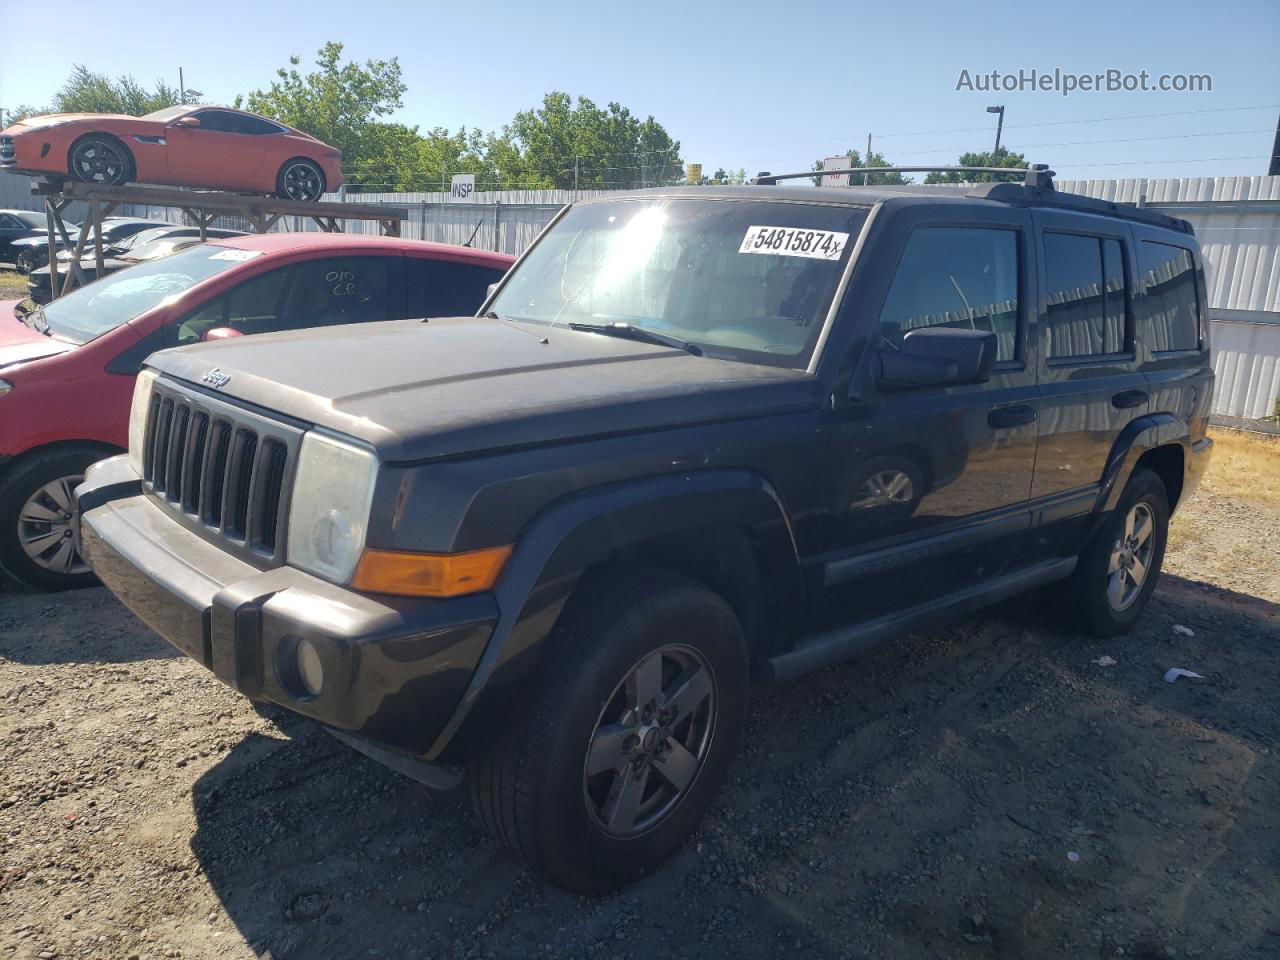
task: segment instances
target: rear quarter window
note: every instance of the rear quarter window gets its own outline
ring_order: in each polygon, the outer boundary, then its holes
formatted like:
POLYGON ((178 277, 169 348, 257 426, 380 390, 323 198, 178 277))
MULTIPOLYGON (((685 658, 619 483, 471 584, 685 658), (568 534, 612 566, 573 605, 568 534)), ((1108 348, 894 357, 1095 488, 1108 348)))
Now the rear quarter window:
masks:
POLYGON ((412 257, 406 259, 410 316, 428 317, 473 316, 486 298, 489 285, 500 280, 505 273, 504 269, 476 264, 412 257))
POLYGON ((1142 241, 1140 251, 1150 350, 1154 352, 1164 352, 1200 349, 1202 337, 1202 325, 1196 281, 1195 260, 1190 250, 1175 245, 1152 241, 1142 241))

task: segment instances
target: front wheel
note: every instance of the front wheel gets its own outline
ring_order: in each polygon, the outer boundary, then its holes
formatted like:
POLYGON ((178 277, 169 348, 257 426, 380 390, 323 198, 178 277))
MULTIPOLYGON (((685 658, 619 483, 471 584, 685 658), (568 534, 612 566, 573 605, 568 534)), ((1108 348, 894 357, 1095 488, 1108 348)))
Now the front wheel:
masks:
POLYGON ((81 181, 102 185, 123 185, 133 178, 133 159, 127 148, 113 137, 102 135, 88 135, 77 141, 71 148, 68 159, 68 171, 71 176, 81 181))
POLYGON ((1166 489, 1160 477, 1150 469, 1140 468, 1133 473, 1115 509, 1082 552, 1072 577, 1064 585, 1065 609, 1074 625, 1085 632, 1101 637, 1109 637, 1127 631, 1140 617, 1154 591, 1161 569, 1166 546, 1170 513, 1166 489))
POLYGON ((277 179, 277 196, 282 199, 311 202, 318 201, 324 192, 325 184, 323 173, 317 164, 309 160, 298 158, 286 162, 279 172, 277 179))
POLYGON ((748 684, 746 646, 736 616, 721 597, 696 582, 669 574, 637 577, 630 571, 592 583, 590 599, 577 603, 557 629, 544 675, 528 709, 514 708, 505 730, 469 770, 473 800, 486 827, 529 868, 555 884, 577 893, 596 894, 618 887, 668 858, 691 834, 715 796, 735 752, 745 712, 748 684))
POLYGON ((25 275, 42 266, 44 261, 30 250, 24 250, 18 254, 15 260, 15 268, 21 274, 25 275))
POLYGON ((0 480, 0 571, 22 584, 40 590, 63 590, 91 586, 97 582, 88 565, 75 550, 72 535, 72 491, 81 481, 88 466, 103 456, 101 451, 85 446, 38 452, 21 461, 0 480))

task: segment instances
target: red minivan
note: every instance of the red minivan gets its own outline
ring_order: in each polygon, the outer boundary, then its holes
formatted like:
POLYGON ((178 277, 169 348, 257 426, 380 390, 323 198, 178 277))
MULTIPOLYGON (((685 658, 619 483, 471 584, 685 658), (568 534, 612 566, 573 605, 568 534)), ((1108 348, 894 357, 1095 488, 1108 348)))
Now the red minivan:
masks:
POLYGON ((60 590, 92 584, 94 578, 71 544, 71 492, 91 462, 124 450, 133 384, 143 359, 157 350, 203 340, 337 324, 475 314, 489 286, 500 278, 515 259, 506 255, 397 238, 318 233, 245 236, 222 239, 112 274, 19 318, 10 303, 0 304, 0 571, 30 587, 60 590))

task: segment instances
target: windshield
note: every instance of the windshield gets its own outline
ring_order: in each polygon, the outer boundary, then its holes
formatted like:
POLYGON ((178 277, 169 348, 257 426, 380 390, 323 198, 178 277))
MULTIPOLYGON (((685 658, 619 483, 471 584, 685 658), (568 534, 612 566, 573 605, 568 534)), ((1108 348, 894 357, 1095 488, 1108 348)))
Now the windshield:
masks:
POLYGON ((775 201, 664 198, 594 202, 575 207, 533 248, 489 307, 502 318, 564 327, 570 324, 626 324, 694 343, 707 355, 794 367, 805 367, 813 351, 850 250, 865 217, 864 209, 849 206, 775 201))
POLYGON ((256 255, 255 251, 245 251, 224 247, 197 247, 162 259, 147 261, 112 274, 103 279, 73 291, 43 307, 43 317, 53 335, 79 343, 87 342, 177 296, 196 284, 256 255))
POLYGON ((167 256, 177 250, 200 243, 198 235, 179 235, 163 237, 140 245, 135 244, 128 250, 122 253, 121 259, 132 261, 145 261, 167 256))

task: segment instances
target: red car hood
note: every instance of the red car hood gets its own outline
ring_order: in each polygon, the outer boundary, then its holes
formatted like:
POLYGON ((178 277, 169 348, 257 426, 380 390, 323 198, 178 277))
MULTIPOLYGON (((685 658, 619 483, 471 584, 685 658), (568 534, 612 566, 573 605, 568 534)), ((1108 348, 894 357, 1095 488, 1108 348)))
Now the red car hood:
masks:
POLYGON ((138 120, 139 118, 125 115, 82 113, 65 113, 61 114, 48 114, 29 117, 19 121, 2 132, 6 134, 17 134, 30 130, 53 126, 64 123, 93 119, 102 120, 138 120))
POLYGON ((18 320, 14 313, 14 307, 20 300, 0 301, 0 370, 11 365, 60 354, 74 348, 74 344, 53 338, 40 333, 18 320))

